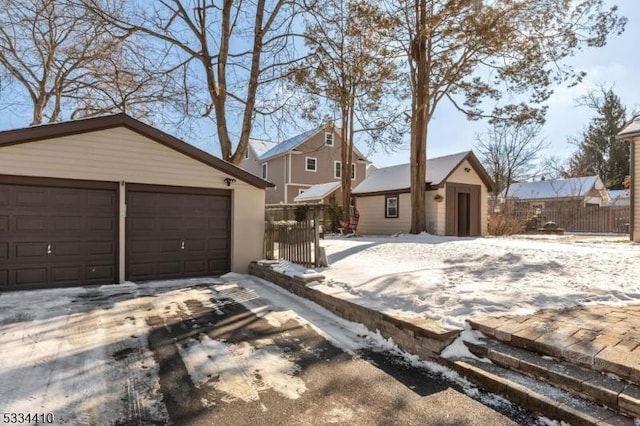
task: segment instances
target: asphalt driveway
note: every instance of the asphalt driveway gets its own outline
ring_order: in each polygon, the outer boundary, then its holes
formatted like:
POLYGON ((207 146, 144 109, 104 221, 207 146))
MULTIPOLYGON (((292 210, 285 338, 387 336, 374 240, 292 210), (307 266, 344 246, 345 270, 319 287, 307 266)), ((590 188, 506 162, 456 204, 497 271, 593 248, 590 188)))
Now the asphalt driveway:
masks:
POLYGON ((61 424, 165 424, 224 425, 277 424, 308 425, 322 424, 485 425, 530 424, 534 421, 518 408, 504 408, 511 419, 466 396, 454 385, 418 366, 412 366, 383 352, 386 345, 359 325, 346 322, 312 304, 247 276, 232 276, 224 280, 212 278, 84 288, 5 293, 0 294, 0 424, 22 416, 24 424, 33 423, 33 415, 61 424))

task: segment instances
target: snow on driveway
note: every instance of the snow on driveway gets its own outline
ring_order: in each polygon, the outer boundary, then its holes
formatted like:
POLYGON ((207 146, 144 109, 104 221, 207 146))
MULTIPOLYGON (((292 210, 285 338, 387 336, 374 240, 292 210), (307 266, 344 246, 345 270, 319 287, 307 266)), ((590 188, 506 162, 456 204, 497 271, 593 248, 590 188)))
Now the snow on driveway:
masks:
POLYGON ((386 312, 407 316, 416 316, 436 320, 445 327, 464 328, 466 318, 477 315, 524 314, 547 308, 561 308, 590 303, 621 304, 640 301, 640 245, 629 242, 627 237, 546 236, 523 236, 507 238, 468 238, 440 237, 422 234, 411 235, 345 238, 341 237, 329 237, 323 241, 330 266, 322 271, 327 278, 326 282, 313 285, 326 293, 386 312))

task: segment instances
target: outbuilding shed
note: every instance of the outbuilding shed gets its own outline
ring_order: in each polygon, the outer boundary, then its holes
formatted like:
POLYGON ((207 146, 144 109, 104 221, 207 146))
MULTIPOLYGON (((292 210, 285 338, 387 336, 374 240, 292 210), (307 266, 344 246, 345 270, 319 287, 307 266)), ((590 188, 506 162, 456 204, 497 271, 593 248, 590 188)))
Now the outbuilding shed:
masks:
POLYGON ((265 189, 270 183, 172 136, 123 114, 79 120, 0 132, 0 290, 57 287, 217 275, 230 271, 245 272, 250 261, 259 258, 262 253, 265 189))

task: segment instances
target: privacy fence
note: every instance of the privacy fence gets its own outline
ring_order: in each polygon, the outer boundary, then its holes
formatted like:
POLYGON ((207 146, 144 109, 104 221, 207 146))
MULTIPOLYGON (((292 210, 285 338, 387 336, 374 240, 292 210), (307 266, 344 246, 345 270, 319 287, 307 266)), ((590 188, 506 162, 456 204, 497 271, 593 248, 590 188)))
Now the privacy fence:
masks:
POLYGON ((630 207, 626 206, 607 206, 603 207, 587 205, 589 206, 571 207, 564 208, 560 207, 546 208, 541 210, 523 209, 514 209, 513 214, 517 218, 521 220, 523 224, 529 223, 530 228, 542 227, 546 222, 555 222, 559 228, 563 228, 567 232, 602 233, 629 233, 630 215, 630 207))

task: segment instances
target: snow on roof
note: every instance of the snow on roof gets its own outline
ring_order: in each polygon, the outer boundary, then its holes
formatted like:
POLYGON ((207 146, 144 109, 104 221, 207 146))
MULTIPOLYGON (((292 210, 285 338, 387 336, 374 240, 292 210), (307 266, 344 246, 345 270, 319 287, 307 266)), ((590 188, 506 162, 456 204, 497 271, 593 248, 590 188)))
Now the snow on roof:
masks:
POLYGON ((257 158, 263 155, 263 154, 277 145, 277 142, 263 140, 255 139, 249 139, 249 145, 253 150, 257 158))
MULTIPOLYGON (((352 193, 357 194, 396 190, 410 188, 410 164, 403 164, 394 166, 382 168, 375 171, 356 187, 353 189, 352 193)), ((459 153, 427 160, 427 172, 426 181, 433 185, 438 185, 466 158, 470 151, 467 151, 459 153)))
POLYGON ((608 191, 611 199, 620 198, 629 198, 630 196, 630 191, 626 189, 621 189, 623 190, 610 190, 608 191))
POLYGON ((298 146, 303 142, 320 131, 322 127, 319 127, 302 133, 297 135, 278 144, 273 146, 272 148, 262 154, 258 159, 262 161, 275 157, 290 151, 298 146))
POLYGON ((341 182, 337 181, 339 182, 334 182, 318 184, 312 186, 307 189, 301 194, 295 197, 294 200, 296 202, 313 201, 320 200, 324 198, 329 195, 341 186, 341 182))
POLYGON ((600 190, 604 189, 604 184, 598 176, 581 177, 564 179, 538 181, 523 183, 516 183, 511 185, 508 190, 508 197, 518 198, 522 200, 533 199, 563 198, 568 197, 584 197, 594 188, 600 190))
POLYGON ((627 135, 631 135, 640 134, 640 115, 638 115, 617 135, 618 137, 627 135))

